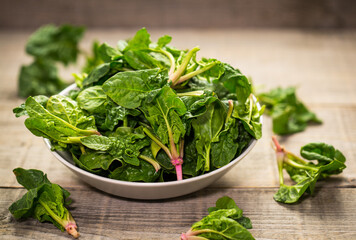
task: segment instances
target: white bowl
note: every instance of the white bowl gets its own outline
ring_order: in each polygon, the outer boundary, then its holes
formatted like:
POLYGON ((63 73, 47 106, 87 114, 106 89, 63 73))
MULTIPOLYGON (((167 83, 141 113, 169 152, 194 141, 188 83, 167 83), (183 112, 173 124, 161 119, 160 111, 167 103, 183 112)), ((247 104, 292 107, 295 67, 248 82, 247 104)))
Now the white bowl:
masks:
MULTIPOLYGON (((71 155, 67 152, 59 151, 52 151, 53 155, 63 164, 78 176, 82 180, 96 188, 108 193, 122 197, 137 199, 162 199, 176 197, 191 193, 206 187, 216 181, 230 170, 247 155, 256 144, 257 140, 253 139, 249 144, 249 146, 235 159, 228 164, 220 168, 208 173, 199 176, 181 180, 182 181, 160 182, 147 183, 143 182, 131 182, 112 179, 96 175, 86 171, 76 166, 72 159, 71 155)), ((76 85, 74 84, 61 91, 59 94, 63 95, 67 95, 70 90, 76 89, 76 85)), ((44 139, 46 146, 51 150, 51 144, 48 139, 44 139)), ((258 109, 261 106, 257 103, 258 109)), ((259 121, 262 122, 262 115, 259 121)))

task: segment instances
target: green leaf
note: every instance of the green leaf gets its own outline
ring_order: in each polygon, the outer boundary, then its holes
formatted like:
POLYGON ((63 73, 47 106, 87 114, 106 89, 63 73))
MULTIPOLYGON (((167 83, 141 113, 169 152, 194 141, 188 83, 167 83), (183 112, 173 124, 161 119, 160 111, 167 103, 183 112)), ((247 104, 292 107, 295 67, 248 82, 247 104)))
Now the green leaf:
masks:
POLYGON ((42 27, 32 34, 29 39, 26 46, 26 52, 31 55, 35 57, 55 61, 61 62, 66 65, 69 63, 76 61, 79 51, 78 47, 78 43, 83 36, 85 29, 84 27, 79 27, 68 25, 62 25, 58 27, 51 25, 47 25, 42 27))
POLYGON ((219 80, 214 80, 214 84, 222 84, 224 88, 225 88, 231 93, 236 94, 237 99, 239 103, 245 103, 252 92, 252 89, 251 84, 245 75, 244 75, 238 70, 227 64, 223 64, 225 69, 224 73, 219 80))
POLYGON ((21 67, 20 73, 18 81, 18 92, 19 96, 25 98, 30 96, 39 95, 44 95, 49 96, 58 93, 68 85, 59 78, 57 69, 53 62, 49 60, 41 59, 35 59, 35 61, 29 65, 21 67))
POLYGON ((44 184, 50 184, 50 182, 48 179, 46 174, 39 170, 33 169, 26 170, 22 168, 17 168, 13 170, 13 171, 19 184, 23 186, 28 190, 39 187, 40 186, 44 184))
MULTIPOLYGON (((28 114, 26 110, 25 103, 22 103, 20 106, 13 109, 13 113, 14 113, 16 117, 24 116, 28 116, 28 114)), ((42 105, 44 107, 46 106, 48 101, 48 97, 43 95, 38 95, 33 97, 35 101, 42 105)))
POLYGON ((103 89, 106 94, 115 102, 119 105, 131 109, 136 108, 140 106, 142 101, 146 98, 150 96, 154 96, 158 92, 153 90, 159 89, 166 84, 167 78, 166 72, 161 72, 157 69, 149 69, 151 70, 146 70, 127 72, 120 72, 115 75, 106 81, 103 85, 103 89))
POLYGON ((103 90, 101 86, 94 86, 85 89, 79 93, 78 97, 76 99, 80 108, 85 110, 92 114, 95 113, 100 113, 105 112, 105 104, 107 101, 107 96, 103 90))
POLYGON ((76 102, 67 97, 59 95, 55 95, 50 98, 47 104, 52 112, 46 109, 32 97, 30 97, 26 100, 25 109, 29 116, 25 121, 26 126, 34 135, 43 137, 63 143, 70 143, 71 141, 68 137, 75 137, 86 136, 98 133, 95 127, 95 123, 93 118, 87 116, 76 106, 76 102))
POLYGON ((230 118, 230 121, 227 123, 225 123, 225 129, 219 133, 218 137, 219 141, 211 143, 211 155, 212 163, 214 167, 219 168, 226 165, 232 160, 233 160, 236 155, 239 146, 239 142, 237 140, 239 136, 238 122, 236 119, 230 118))
POLYGON ((250 133, 255 139, 260 139, 262 136, 262 124, 260 121, 260 119, 264 111, 264 106, 262 106, 259 110, 256 103, 253 99, 251 94, 247 101, 243 104, 236 102, 234 103, 234 107, 232 115, 233 117, 241 120, 246 131, 250 133))
POLYGON ((315 123, 320 124, 321 120, 316 117, 315 113, 311 112, 298 98, 296 95, 296 89, 293 87, 289 87, 284 89, 280 88, 273 89, 269 92, 259 94, 258 96, 261 102, 266 105, 268 111, 266 112, 272 117, 273 123, 273 130, 275 134, 283 135, 290 134, 303 131, 307 127, 309 123, 315 123))
POLYGON ((192 233, 197 232, 196 236, 202 237, 208 239, 234 239, 239 240, 237 239, 249 240, 254 239, 250 232, 247 230, 236 221, 228 217, 237 213, 235 209, 222 209, 213 212, 208 215, 198 222, 193 224, 191 229, 192 233))
POLYGON ((172 131, 174 143, 178 143, 181 138, 185 136, 185 130, 184 126, 180 117, 186 113, 186 108, 184 104, 181 100, 171 88, 166 86, 161 89, 154 101, 150 103, 146 103, 141 106, 141 109, 145 115, 146 119, 148 120, 157 136, 158 136, 163 144, 168 144, 169 140, 169 136, 168 131, 172 131))
POLYGON ((163 35, 165 36, 160 37, 157 42, 158 47, 161 48, 165 47, 165 46, 171 42, 172 38, 172 37, 168 35, 163 35))
POLYGON ((159 174, 150 163, 147 162, 142 160, 139 160, 139 162, 138 166, 133 166, 128 164, 117 168, 112 172, 110 173, 109 177, 113 179, 121 180, 125 181, 138 182, 142 181, 145 182, 152 182, 156 180, 159 176, 159 174))
POLYGON ((146 29, 144 28, 143 28, 138 31, 137 32, 134 37, 127 42, 128 44, 125 49, 124 51, 131 50, 133 49, 136 50, 146 49, 149 48, 149 44, 151 43, 150 36, 146 29))
POLYGON ((219 101, 214 101, 207 107, 207 111, 203 114, 192 120, 192 126, 194 130, 194 137, 196 142, 196 146, 198 155, 197 164, 197 171, 201 169, 205 171, 210 171, 210 155, 211 145, 213 141, 218 141, 217 137, 219 133, 223 128, 226 116, 226 112, 221 102, 219 101))
POLYGON ((122 56, 122 53, 117 49, 110 46, 106 43, 102 43, 104 44, 101 44, 98 50, 99 55, 101 59, 105 62, 110 62, 113 60, 117 59, 122 56))
MULTIPOLYGON (((57 184, 53 184, 48 180, 46 175, 41 171, 32 169, 28 170, 17 168, 14 172, 19 182, 25 186, 29 191, 21 197, 19 200, 15 202, 9 207, 9 211, 18 219, 32 217, 36 218, 40 221, 50 221, 57 227, 63 231, 69 224, 76 229, 76 224, 70 213, 64 206, 66 198, 69 196, 69 192, 65 190, 57 184)), ((78 233, 75 230, 70 233, 74 236, 78 233)))
POLYGON ((98 81, 109 73, 110 69, 110 63, 103 63, 103 64, 96 66, 89 74, 84 80, 83 82, 83 86, 87 86, 94 83, 98 82, 98 81))

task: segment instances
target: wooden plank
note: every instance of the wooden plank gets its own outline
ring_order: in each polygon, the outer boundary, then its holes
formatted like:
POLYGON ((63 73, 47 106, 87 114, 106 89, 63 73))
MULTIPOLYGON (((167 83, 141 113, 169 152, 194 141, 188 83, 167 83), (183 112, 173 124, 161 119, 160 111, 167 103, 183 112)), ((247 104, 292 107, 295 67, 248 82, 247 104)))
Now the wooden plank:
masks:
POLYGON ((148 3, 144 0, 119 1, 111 0, 76 0, 75 2, 68 0, 57 1, 53 0, 18 0, 14 1, 8 0, 2 0, 2 6, 0 10, 0 28, 6 29, 21 28, 19 29, 34 28, 47 23, 64 23, 81 24, 96 28, 138 27, 142 26, 157 27, 166 27, 182 28, 186 27, 213 28, 235 27, 280 28, 292 27, 303 28, 351 28, 356 26, 355 14, 356 6, 355 1, 349 0, 304 1, 292 0, 271 0, 267 1, 249 0, 220 0, 218 4, 213 0, 184 0, 176 1, 152 0, 148 3))
MULTIPOLYGON (((111 196, 89 188, 70 189, 71 196, 74 201, 70 209, 79 227, 83 239, 178 239, 181 232, 187 231, 191 225, 207 214, 207 208, 214 205, 218 198, 225 195, 232 197, 243 210, 245 215, 251 219, 253 224, 252 234, 257 239, 356 239, 355 219, 356 203, 355 197, 356 189, 334 188, 325 188, 317 189, 317 196, 305 198, 302 203, 291 205, 277 204, 272 197, 277 188, 260 188, 250 189, 242 188, 232 189, 210 188, 182 197, 167 200, 153 201, 136 201, 111 196)), ((40 239, 45 238, 68 239, 67 234, 61 232, 50 224, 42 224, 32 219, 24 221, 15 221, 7 210, 8 206, 25 192, 23 189, 0 189, 0 195, 3 196, 0 205, 0 239, 40 239)))

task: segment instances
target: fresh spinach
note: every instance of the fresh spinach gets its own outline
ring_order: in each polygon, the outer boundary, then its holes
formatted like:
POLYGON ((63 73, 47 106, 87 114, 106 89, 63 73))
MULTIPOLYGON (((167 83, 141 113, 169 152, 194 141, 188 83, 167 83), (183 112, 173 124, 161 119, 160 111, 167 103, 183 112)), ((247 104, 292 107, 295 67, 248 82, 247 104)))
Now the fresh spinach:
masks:
POLYGON ((252 228, 251 222, 249 218, 243 216, 242 210, 237 206, 233 199, 227 196, 225 196, 217 200, 216 207, 212 207, 208 209, 209 215, 205 217, 201 220, 193 224, 189 231, 181 235, 181 240, 187 240, 202 239, 200 240, 217 239, 252 240, 254 239, 250 232, 245 228, 252 228))
POLYGON ((33 169, 28 170, 20 168, 17 168, 13 170, 18 182, 28 190, 28 192, 22 196, 19 200, 13 203, 9 208, 9 210, 16 219, 25 219, 31 217, 35 218, 42 222, 48 221, 53 223, 58 228, 63 231, 66 230, 71 235, 76 238, 80 236, 77 230, 77 226, 71 214, 65 206, 70 204, 67 198, 69 197, 70 193, 57 184, 54 184, 49 181, 46 174, 41 171, 33 169))
POLYGON ((266 106, 267 110, 267 114, 272 117, 273 125, 273 132, 279 135, 294 134, 292 133, 300 132, 305 130, 309 123, 321 124, 323 122, 301 102, 296 95, 296 89, 293 87, 284 88, 277 88, 273 89, 269 92, 259 94, 258 97, 262 103, 266 106))
POLYGON ((13 110, 16 116, 28 116, 24 124, 33 134, 49 139, 53 150, 70 151, 76 165, 85 170, 98 175, 127 181, 172 181, 175 175, 178 180, 200 175, 224 166, 241 154, 254 138, 258 140, 261 136, 261 127, 260 118, 263 111, 251 94, 251 85, 248 79, 237 69, 216 59, 208 58, 197 59, 198 46, 187 50, 180 50, 169 45, 172 37, 164 35, 155 42, 150 40, 150 35, 144 27, 138 31, 132 39, 119 41, 117 45, 113 47, 105 43, 94 42, 91 56, 87 56, 87 63, 82 73, 73 75, 78 88, 71 91, 67 97, 56 95, 49 98, 42 96, 29 97, 26 102, 13 110))
POLYGON ((302 196, 306 192, 312 195, 314 192, 316 182, 321 179, 329 177, 329 176, 341 173, 346 167, 345 163, 346 159, 343 154, 332 146, 324 143, 309 143, 301 148, 301 156, 306 159, 303 159, 288 151, 278 143, 276 136, 272 138, 274 143, 276 152, 279 175, 280 188, 274 196, 274 199, 279 202, 286 203, 296 203, 302 196), (283 169, 286 169, 292 180, 296 182, 296 184, 291 186, 284 184, 283 169), (316 163, 312 162, 316 160, 316 163))

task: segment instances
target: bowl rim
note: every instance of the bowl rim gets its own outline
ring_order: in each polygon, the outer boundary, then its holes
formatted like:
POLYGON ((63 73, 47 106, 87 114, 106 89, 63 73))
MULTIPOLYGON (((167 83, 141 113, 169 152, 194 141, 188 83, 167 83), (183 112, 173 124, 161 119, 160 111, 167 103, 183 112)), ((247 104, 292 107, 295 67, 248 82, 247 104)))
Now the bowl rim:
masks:
MULTIPOLYGON (((239 162, 248 154, 257 143, 257 139, 252 139, 248 146, 238 157, 234 159, 224 166, 207 173, 197 176, 191 177, 191 178, 166 182, 133 182, 114 179, 109 178, 98 175, 84 170, 73 164, 59 154, 57 150, 52 152, 51 148, 51 144, 49 139, 44 138, 44 142, 48 148, 57 159, 63 164, 69 168, 89 177, 104 182, 112 184, 120 184, 128 186, 156 187, 171 186, 195 182, 204 179, 208 178, 221 172, 223 172, 239 162)), ((75 90, 77 87, 75 83, 74 83, 69 86, 57 94, 60 95, 67 95, 71 90, 75 90)), ((256 98, 254 95, 253 98, 256 103, 258 109, 261 109, 260 103, 256 102, 256 98)), ((259 122, 262 123, 263 121, 263 117, 261 114, 259 122)))

